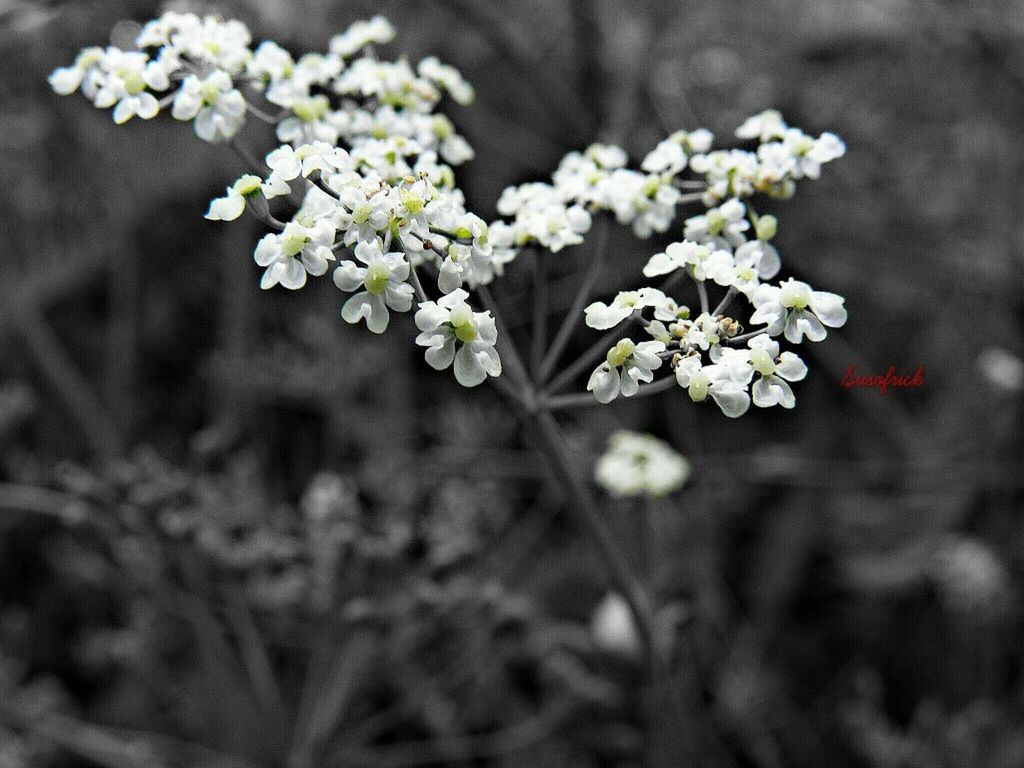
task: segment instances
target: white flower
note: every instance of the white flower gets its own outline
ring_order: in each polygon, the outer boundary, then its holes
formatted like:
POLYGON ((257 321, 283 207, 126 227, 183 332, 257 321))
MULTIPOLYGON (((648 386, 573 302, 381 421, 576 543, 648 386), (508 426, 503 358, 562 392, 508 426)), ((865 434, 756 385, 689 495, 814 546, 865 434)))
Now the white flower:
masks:
MULTIPOLYGON (((60 95, 70 95, 79 89, 88 74, 95 71, 104 60, 104 50, 100 47, 94 46, 83 49, 76 58, 74 65, 55 69, 48 78, 48 82, 56 93, 60 95)), ((87 92, 86 96, 92 97, 87 92)))
POLYGON ((684 230, 685 239, 697 242, 703 242, 716 238, 721 238, 734 248, 747 240, 744 234, 749 228, 750 224, 745 217, 747 207, 736 198, 732 198, 718 207, 709 209, 706 214, 695 216, 686 220, 684 230))
POLYGON ((267 234, 257 244, 254 255, 257 264, 266 268, 261 281, 261 288, 268 289, 279 283, 284 287, 293 290, 304 287, 307 275, 320 276, 326 273, 329 261, 335 260, 331 248, 334 240, 335 228, 331 222, 321 219, 308 227, 296 221, 289 222, 280 234, 267 234))
POLYGON ((618 293, 610 305, 600 302, 594 302, 585 308, 586 323, 589 327, 601 330, 610 329, 632 315, 635 311, 650 307, 655 308, 655 318, 668 321, 676 319, 676 307, 673 301, 658 289, 646 287, 635 291, 627 291, 618 293))
POLYGON ((591 620, 591 632, 596 645, 609 652, 622 654, 627 657, 634 657, 639 654, 641 647, 640 638, 629 605, 620 594, 610 591, 594 610, 591 620))
POLYGON ((667 349, 661 341, 645 341, 638 344, 627 338, 619 341, 606 355, 606 360, 595 369, 588 382, 587 390, 593 392, 596 400, 601 403, 608 403, 617 398, 620 393, 625 397, 630 397, 638 393, 640 382, 648 383, 653 380, 653 372, 663 364, 659 354, 667 349))
POLYGON ((759 407, 770 407, 777 404, 788 409, 795 407, 795 397, 788 383, 802 380, 807 375, 807 367, 799 357, 791 352, 783 352, 780 356, 778 343, 765 335, 758 335, 748 341, 750 365, 758 375, 758 380, 754 382, 752 389, 753 403, 759 407))
POLYGON ((784 332, 786 339, 793 343, 799 343, 805 334, 811 342, 823 341, 827 334, 825 327, 840 327, 846 323, 847 316, 843 298, 831 292, 813 291, 808 284, 791 279, 783 282, 779 286, 761 285, 754 290, 750 299, 756 309, 749 320, 754 324, 767 324, 769 336, 776 336, 784 332))
POLYGON ((435 57, 431 56, 424 59, 418 65, 418 74, 425 79, 433 81, 444 88, 458 104, 465 105, 470 104, 474 98, 474 91, 471 85, 464 80, 460 72, 454 67, 443 64, 435 57))
POLYGON ((641 164, 642 170, 652 173, 663 173, 676 174, 685 169, 687 162, 687 157, 682 144, 678 141, 671 138, 659 143, 644 159, 641 164))
POLYGON ((422 331, 416 339, 417 345, 426 347, 425 358, 428 364, 437 370, 442 370, 454 364, 454 372, 457 381, 464 386, 473 387, 483 382, 487 376, 498 376, 501 372, 501 362, 494 347, 497 339, 496 325, 489 312, 474 312, 466 302, 469 294, 460 288, 436 301, 421 302, 415 316, 416 325, 422 331))
POLYGON ((395 38, 395 30, 388 20, 378 15, 367 21, 360 20, 355 22, 344 32, 335 36, 330 40, 329 49, 331 53, 344 58, 348 58, 361 49, 372 44, 386 44, 395 38))
POLYGON ((628 157, 626 153, 622 148, 615 145, 611 145, 595 143, 589 146, 585 151, 585 156, 593 161, 600 167, 608 170, 612 170, 624 167, 628 161, 628 157))
POLYGON ((1010 392, 1016 392, 1024 389, 1024 361, 1007 350, 999 347, 988 347, 980 353, 976 359, 975 363, 989 383, 1000 389, 1010 392))
POLYGON ((358 242, 354 248, 355 257, 366 266, 361 267, 351 261, 342 261, 334 272, 333 279, 338 288, 347 292, 363 289, 349 298, 342 307, 342 318, 353 325, 364 319, 370 331, 381 334, 386 330, 389 320, 388 308, 400 312, 411 310, 414 288, 406 282, 410 272, 410 265, 401 252, 384 253, 379 240, 369 242, 358 242))
POLYGON ((773 110, 766 110, 758 114, 747 118, 736 130, 736 137, 743 139, 755 139, 762 143, 784 136, 788 126, 784 121, 780 112, 773 110))
POLYGON ((246 205, 246 198, 259 195, 262 188, 262 183, 258 176, 250 175, 243 175, 232 186, 227 188, 225 197, 213 199, 204 218, 211 220, 231 221, 237 219, 244 212, 246 205))
POLYGON ((178 120, 194 120, 195 133, 204 141, 213 142, 226 141, 238 133, 245 120, 246 104, 244 97, 234 86, 230 76, 222 70, 215 70, 203 80, 194 75, 189 75, 183 80, 182 85, 175 97, 172 109, 172 116, 178 120))
POLYGON ((599 459, 595 468, 595 480, 613 496, 641 496, 660 497, 679 489, 688 479, 691 473, 690 463, 666 443, 652 436, 621 430, 610 437, 608 449, 599 459))
MULTIPOLYGON (((695 354, 684 358, 676 364, 675 375, 678 385, 686 389, 693 402, 703 402, 710 395, 725 415, 731 418, 742 416, 749 409, 750 397, 746 390, 752 375, 752 369, 745 361, 743 356, 726 355, 722 362, 710 365, 704 365, 699 355, 695 354)), ((723 350, 723 352, 735 352, 738 350, 723 350)))

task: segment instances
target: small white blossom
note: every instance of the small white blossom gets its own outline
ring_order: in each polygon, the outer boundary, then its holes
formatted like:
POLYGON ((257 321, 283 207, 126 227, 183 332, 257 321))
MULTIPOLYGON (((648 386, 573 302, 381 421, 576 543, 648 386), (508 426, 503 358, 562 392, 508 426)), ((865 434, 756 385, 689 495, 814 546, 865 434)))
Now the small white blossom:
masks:
POLYGON ((296 221, 289 222, 282 233, 265 235, 256 246, 254 257, 257 264, 266 268, 261 281, 261 288, 268 289, 279 283, 284 287, 293 290, 304 287, 308 275, 320 276, 326 273, 329 261, 335 260, 331 248, 334 240, 335 228, 331 222, 322 219, 307 227, 296 221))
POLYGON ((205 217, 210 220, 216 220, 231 221, 237 219, 245 210, 247 197, 255 196, 261 193, 262 183, 258 176, 250 175, 243 175, 232 186, 227 188, 225 196, 212 200, 205 217))
POLYGON ((754 324, 766 324, 769 336, 776 336, 783 332, 786 339, 793 343, 799 343, 805 334, 811 342, 823 341, 827 334, 824 326, 836 328, 845 324, 847 316, 843 298, 833 293, 812 290, 808 284, 791 279, 777 286, 761 285, 753 291, 750 299, 756 309, 749 320, 754 324))
POLYGON ((744 362, 743 357, 728 359, 718 364, 704 365, 698 354, 682 358, 676 365, 675 374, 677 383, 687 391, 692 401, 703 402, 710 395, 725 415, 731 418, 742 416, 749 408, 750 396, 746 390, 752 376, 752 368, 744 362))
POLYGON ((638 344, 627 338, 621 340, 609 350, 604 361, 593 372, 588 382, 587 390, 593 392, 596 400, 601 403, 609 403, 618 397, 620 393, 625 397, 630 397, 638 393, 640 382, 649 383, 653 380, 653 372, 663 364, 659 354, 667 349, 661 341, 645 341, 638 344))
POLYGON ((628 431, 620 430, 611 435, 607 451, 599 458, 595 468, 595 480, 613 496, 638 496, 661 497, 681 488, 691 474, 690 463, 665 442, 651 436, 628 431))
POLYGON ((335 36, 330 40, 329 47, 330 52, 341 57, 348 58, 366 46, 374 44, 385 44, 391 42, 395 36, 395 28, 383 17, 378 15, 367 21, 360 20, 355 22, 344 32, 335 36))
POLYGON ((227 141, 239 132, 245 120, 246 105, 244 97, 234 86, 231 77, 223 70, 216 70, 203 79, 191 74, 186 76, 174 100, 171 114, 175 119, 184 121, 193 120, 196 134, 202 139, 209 142, 227 141))
POLYGON ((425 358, 428 364, 439 371, 453 365, 456 379, 462 386, 473 387, 481 383, 489 376, 499 376, 501 372, 501 362, 494 347, 497 339, 496 325, 489 312, 474 312, 466 302, 468 292, 458 289, 436 301, 422 302, 415 316, 416 325, 422 331, 416 339, 416 345, 426 347, 425 358))
POLYGON ((778 343, 765 335, 758 335, 748 341, 750 365, 758 376, 752 387, 753 403, 759 407, 770 407, 777 404, 788 409, 795 407, 795 397, 788 382, 800 381, 806 377, 807 367, 799 357, 791 352, 783 352, 780 356, 778 343))
POLYGON ((379 240, 369 242, 358 242, 354 248, 355 257, 365 266, 359 266, 351 261, 342 261, 334 271, 333 278, 337 288, 347 292, 359 291, 349 298, 342 307, 342 318, 353 325, 364 319, 370 331, 380 334, 385 331, 389 322, 389 308, 400 313, 411 310, 414 288, 406 282, 410 272, 410 266, 404 255, 399 252, 384 253, 379 240))

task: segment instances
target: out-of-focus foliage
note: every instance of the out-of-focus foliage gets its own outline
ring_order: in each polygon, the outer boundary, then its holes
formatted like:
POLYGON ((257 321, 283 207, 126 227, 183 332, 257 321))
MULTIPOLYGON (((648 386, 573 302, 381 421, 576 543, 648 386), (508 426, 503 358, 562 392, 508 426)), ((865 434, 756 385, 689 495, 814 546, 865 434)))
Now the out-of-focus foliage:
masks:
MULTIPOLYGON (((159 7, 136 1, 63 4, 15 2, 0 5, 0 238, 0 759, 0 766, 180 766, 637 765, 644 694, 629 644, 601 634, 593 611, 609 604, 607 576, 560 514, 560 494, 491 392, 464 393, 430 372, 397 337, 373 338, 340 322, 337 293, 312 287, 300 296, 258 293, 252 233, 203 221, 206 202, 240 171, 237 162, 169 121, 115 130, 104 115, 49 95, 45 75, 124 19, 148 19, 159 7)), ((795 204, 777 203, 778 245, 798 276, 846 295, 851 320, 810 363, 824 372, 805 385, 797 413, 755 414, 735 424, 670 396, 573 413, 576 461, 589 468, 615 428, 647 429, 674 444, 694 465, 688 487, 667 501, 608 503, 612 525, 659 598, 661 642, 673 650, 683 708, 667 725, 707 766, 1009 767, 1023 765, 1024 538, 1020 386, 986 349, 1022 356, 1024 238, 1018 186, 1024 175, 1024 11, 1008 0, 968 4, 926 1, 613 2, 609 0, 299 3, 235 0, 216 8, 294 49, 316 48, 355 18, 387 13, 411 56, 438 53, 476 85, 477 104, 453 115, 479 154, 461 173, 472 204, 487 214, 504 185, 547 176, 564 152, 598 139, 619 141, 637 156, 671 129, 704 126, 721 133, 768 105, 809 130, 836 128, 850 154, 795 204), (925 366, 925 387, 887 394, 839 386, 848 366, 871 373, 925 366), (641 537, 640 517, 650 516, 654 540, 641 537)), ((568 307, 586 248, 564 251, 550 267, 552 311, 568 307)), ((611 268, 636 274, 656 246, 613 231, 611 268)), ((530 279, 514 269, 506 313, 514 335, 530 317, 530 279)))

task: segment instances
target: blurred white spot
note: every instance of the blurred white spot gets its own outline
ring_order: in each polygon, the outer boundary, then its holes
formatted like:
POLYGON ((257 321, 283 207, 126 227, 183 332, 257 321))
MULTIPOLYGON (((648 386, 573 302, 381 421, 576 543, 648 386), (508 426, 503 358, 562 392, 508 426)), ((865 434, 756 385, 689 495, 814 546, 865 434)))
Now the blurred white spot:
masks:
POLYGON ((990 384, 1000 389, 1011 392, 1016 392, 1024 388, 1024 361, 1002 348, 990 347, 981 352, 976 359, 976 364, 990 384))
POLYGON ((591 631, 595 644, 604 650, 632 657, 639 655, 640 645, 639 636, 628 604, 620 594, 610 591, 594 611, 591 621, 591 631))

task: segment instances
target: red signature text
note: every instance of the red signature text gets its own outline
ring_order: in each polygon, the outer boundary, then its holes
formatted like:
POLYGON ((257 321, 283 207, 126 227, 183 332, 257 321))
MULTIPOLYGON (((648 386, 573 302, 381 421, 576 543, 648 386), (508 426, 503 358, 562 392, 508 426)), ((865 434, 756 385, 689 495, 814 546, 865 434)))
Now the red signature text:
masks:
POLYGON ((884 396, 888 394, 890 388, 922 387, 924 383, 924 366, 919 366, 914 374, 897 374, 895 366, 890 366, 884 375, 861 375, 856 373, 854 366, 850 365, 841 382, 842 386, 846 388, 877 388, 880 395, 884 396))

